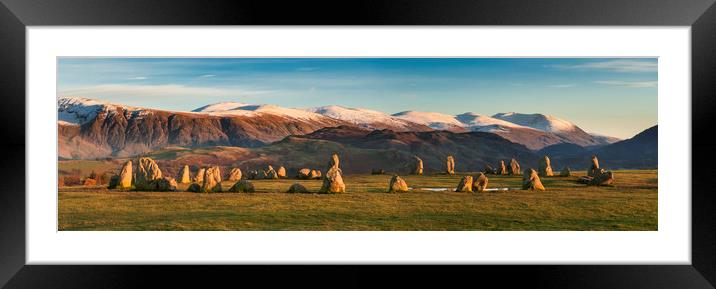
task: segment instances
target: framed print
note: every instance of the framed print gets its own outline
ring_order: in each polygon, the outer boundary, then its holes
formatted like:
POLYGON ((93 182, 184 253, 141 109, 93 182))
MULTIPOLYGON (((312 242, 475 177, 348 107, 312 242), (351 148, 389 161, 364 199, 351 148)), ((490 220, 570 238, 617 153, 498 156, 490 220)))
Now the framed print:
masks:
POLYGON ((611 288, 711 288, 716 277, 713 256, 713 198, 707 189, 711 142, 708 138, 713 87, 715 11, 710 1, 605 2, 493 3, 450 1, 438 5, 426 0, 408 4, 388 3, 358 4, 352 10, 317 15, 314 4, 271 9, 263 4, 138 3, 106 1, 100 6, 79 1, 3 1, 2 36, 8 52, 3 54, 3 82, 7 191, 2 196, 2 281, 8 288, 81 287, 137 287, 156 282, 162 286, 206 286, 205 280, 241 278, 247 282, 315 282, 315 276, 327 276, 317 284, 370 285, 381 277, 399 277, 387 283, 401 285, 412 276, 425 276, 419 283, 445 286, 468 276, 498 280, 517 286, 611 288), (433 265, 403 267, 366 265, 433 265))

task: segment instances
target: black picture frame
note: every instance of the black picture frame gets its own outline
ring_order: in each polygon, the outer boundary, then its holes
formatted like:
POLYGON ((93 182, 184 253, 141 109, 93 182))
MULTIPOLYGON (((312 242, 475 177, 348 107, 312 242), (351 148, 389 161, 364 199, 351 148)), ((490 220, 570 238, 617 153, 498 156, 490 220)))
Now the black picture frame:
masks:
MULTIPOLYGON (((716 101, 716 7, 713 0, 619 0, 478 1, 462 0, 438 1, 416 0, 329 2, 298 1, 278 4, 271 1, 71 0, 0 0, 0 119, 3 128, 0 143, 4 165, 0 166, 3 177, 0 202, 0 284, 7 288, 137 288, 159 284, 163 287, 225 287, 221 282, 229 281, 230 287, 257 283, 263 287, 307 283, 312 286, 338 288, 379 285, 404 287, 411 283, 442 287, 466 284, 488 284, 496 280, 497 284, 552 288, 712 288, 716 281, 716 196, 712 194, 709 164, 713 163, 716 144, 710 137, 710 126, 714 121, 716 101), (119 266, 25 265, 25 182, 43 181, 25 170, 25 76, 25 26, 56 25, 278 25, 506 25, 691 26, 691 59, 692 95, 690 100, 692 105, 692 164, 691 171, 692 229, 692 261, 690 265, 678 265, 474 266, 286 266, 119 266)), ((683 192, 667 192, 688 194, 686 185, 683 192)))

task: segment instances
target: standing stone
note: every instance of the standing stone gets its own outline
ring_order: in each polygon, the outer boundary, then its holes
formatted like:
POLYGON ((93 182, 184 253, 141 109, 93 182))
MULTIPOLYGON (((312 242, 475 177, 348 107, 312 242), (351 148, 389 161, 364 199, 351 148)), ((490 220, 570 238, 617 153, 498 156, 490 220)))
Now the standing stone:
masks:
POLYGON ((132 161, 130 160, 125 163, 125 164, 122 168, 119 177, 119 181, 117 186, 116 187, 120 189, 126 189, 131 188, 132 184, 133 177, 132 168, 132 161))
POLYGON ((389 183, 389 187, 388 191, 389 193, 402 192, 408 192, 408 186, 406 182, 402 178, 397 175, 394 175, 391 179, 389 183))
POLYGON ((544 191, 545 189, 541 182, 541 181, 537 173, 534 169, 527 169, 529 170, 525 170, 523 177, 523 182, 522 189, 525 190, 537 190, 544 191))
POLYGON ((479 192, 483 192, 487 188, 488 184, 488 179, 485 174, 481 173, 479 173, 479 174, 476 178, 473 183, 473 191, 479 192))
POLYGON ((593 155, 591 158, 591 163, 590 167, 588 171, 588 176, 592 177, 596 177, 598 175, 600 167, 599 168, 599 163, 598 159, 596 155, 593 155))
POLYGON ((308 189, 304 186, 298 183, 295 183, 291 185, 287 191, 287 193, 309 193, 308 189))
POLYGON ((500 165, 498 169, 497 170, 497 174, 502 175, 506 175, 508 174, 504 160, 500 160, 500 165))
POLYGON ((238 168, 232 168, 229 173, 228 180, 231 181, 237 181, 241 180, 242 176, 242 171, 238 168))
POLYGON ((549 158, 548 156, 544 156, 544 157, 540 162, 539 169, 539 173, 538 171, 539 176, 544 177, 552 176, 554 175, 551 167, 551 163, 549 158))
POLYGON ((416 175, 422 175, 423 173, 423 163, 422 159, 417 156, 414 156, 413 165, 411 172, 411 174, 416 175))
POLYGON ((571 169, 568 167, 564 167, 560 173, 560 176, 563 177, 567 177, 571 176, 571 169))
POLYGON ((275 172, 277 172, 277 176, 280 178, 286 178, 286 169, 282 166, 280 166, 278 170, 275 172))
POLYGON ((271 169, 266 172, 266 179, 279 179, 278 175, 276 171, 272 169, 271 169))
POLYGON ((309 179, 321 179, 322 175, 320 171, 318 170, 311 170, 309 175, 309 179))
POLYGON ((302 168, 304 169, 300 169, 298 172, 297 178, 300 179, 311 179, 311 170, 307 168, 302 168))
POLYGON ((326 172, 323 182, 322 186, 319 192, 322 193, 345 193, 346 188, 341 175, 340 169, 336 165, 326 172))
POLYGON ((327 168, 328 169, 335 167, 338 168, 340 162, 339 157, 337 154, 333 154, 329 160, 327 168))
POLYGON ((510 160, 510 164, 507 168, 507 171, 509 175, 519 175, 521 172, 520 166, 518 162, 513 158, 510 160))
POLYGON ((152 186, 151 182, 158 179, 162 178, 162 173, 155 161, 150 158, 146 157, 139 158, 138 169, 135 178, 135 188, 138 190, 151 190, 152 186))
POLYGON ((472 192, 473 182, 473 177, 471 176, 463 176, 458 185, 455 191, 456 192, 472 192))
POLYGON ((203 183, 204 176, 205 172, 205 168, 200 168, 197 173, 195 177, 195 182, 200 184, 203 183))
POLYGON ((255 192, 255 189, 254 184, 247 180, 239 180, 227 191, 231 192, 248 193, 255 192))
POLYGON ((614 181, 614 177, 612 172, 610 171, 605 171, 607 172, 602 172, 597 176, 592 179, 591 180, 588 184, 590 185, 601 186, 605 186, 612 185, 614 181))
POLYGON ((447 174, 452 175, 455 173, 455 161, 452 155, 448 155, 447 157, 446 164, 446 170, 447 174))
POLYGON ((206 169, 204 173, 202 186, 201 190, 204 192, 222 192, 221 181, 222 181, 219 167, 215 166, 206 169))
POLYGON ((180 183, 184 184, 189 183, 191 182, 190 173, 190 171, 188 165, 185 165, 183 168, 179 180, 180 178, 180 183))

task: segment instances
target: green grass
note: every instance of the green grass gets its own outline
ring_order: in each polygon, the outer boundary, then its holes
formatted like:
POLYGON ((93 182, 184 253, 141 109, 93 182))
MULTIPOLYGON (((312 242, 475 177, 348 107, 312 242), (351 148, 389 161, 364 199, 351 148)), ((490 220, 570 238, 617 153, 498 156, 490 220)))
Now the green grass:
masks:
MULTIPOLYGON (((480 193, 434 192, 419 190, 397 194, 385 193, 390 175, 348 175, 344 177, 348 193, 335 195, 282 193, 293 183, 303 183, 310 191, 318 191, 322 181, 276 180, 254 180, 257 190, 256 194, 220 193, 202 194, 183 192, 123 192, 101 188, 79 187, 61 188, 59 194, 59 230, 66 230, 657 230, 657 170, 643 171, 617 171, 615 187, 589 187, 576 183, 577 176, 567 178, 555 177, 542 179, 547 191, 537 192, 516 190, 480 193)), ((454 189, 462 175, 433 175, 429 176, 404 176, 410 187, 449 187, 454 189)), ((489 187, 518 188, 522 178, 515 176, 489 176, 489 187)), ((232 183, 224 182, 224 188, 230 187, 232 183)))

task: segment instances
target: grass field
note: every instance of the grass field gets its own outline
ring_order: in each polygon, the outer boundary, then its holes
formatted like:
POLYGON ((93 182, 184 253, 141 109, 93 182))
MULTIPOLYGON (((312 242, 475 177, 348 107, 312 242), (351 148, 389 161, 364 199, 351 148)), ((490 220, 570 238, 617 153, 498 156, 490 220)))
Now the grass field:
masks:
MULTIPOLYGON (((454 189, 462 175, 405 176, 408 185, 414 189, 409 193, 390 194, 385 192, 391 175, 344 175, 348 193, 335 195, 282 193, 293 183, 303 183, 310 191, 317 191, 322 181, 276 180, 255 180, 257 193, 219 193, 203 194, 183 192, 139 192, 108 190, 101 187, 62 187, 59 192, 59 230, 527 230, 657 230, 657 170, 640 171, 616 171, 614 187, 589 187, 576 183, 577 176, 542 178, 547 191, 537 192, 516 190, 478 193, 435 192, 419 189, 424 188, 447 187, 454 189)), ((489 176, 489 187, 519 188, 522 178, 515 176, 489 176)), ((226 181, 223 188, 229 188, 232 184, 226 181)), ((577 171, 576 176, 585 174, 577 171)))

